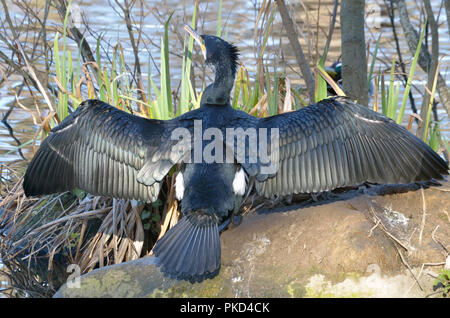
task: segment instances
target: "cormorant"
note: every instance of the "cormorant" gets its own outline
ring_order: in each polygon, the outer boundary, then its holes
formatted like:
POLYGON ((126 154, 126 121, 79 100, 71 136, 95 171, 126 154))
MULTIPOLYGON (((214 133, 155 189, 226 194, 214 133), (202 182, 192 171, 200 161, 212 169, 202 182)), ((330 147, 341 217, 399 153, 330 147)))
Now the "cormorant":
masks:
POLYGON ((265 118, 257 118, 230 107, 230 96, 237 68, 238 52, 236 47, 216 36, 200 35, 188 27, 188 31, 200 45, 207 64, 214 70, 216 80, 203 91, 200 107, 173 119, 164 121, 133 116, 98 100, 87 100, 57 126, 42 143, 26 171, 23 187, 28 197, 80 188, 92 194, 151 202, 157 199, 162 180, 173 166, 178 165, 181 169, 176 178, 176 196, 181 202, 182 219, 156 243, 154 250, 161 270, 171 277, 196 281, 215 276, 219 272, 221 259, 220 232, 235 215, 239 221, 239 206, 246 189, 246 178, 254 178, 257 192, 266 197, 325 191, 340 187, 365 183, 404 183, 442 178, 448 171, 448 164, 425 143, 389 118, 342 97, 326 99, 302 109, 265 118), (245 144, 239 143, 240 138, 244 138, 245 144), (256 131, 258 135, 252 136, 251 131, 256 131))

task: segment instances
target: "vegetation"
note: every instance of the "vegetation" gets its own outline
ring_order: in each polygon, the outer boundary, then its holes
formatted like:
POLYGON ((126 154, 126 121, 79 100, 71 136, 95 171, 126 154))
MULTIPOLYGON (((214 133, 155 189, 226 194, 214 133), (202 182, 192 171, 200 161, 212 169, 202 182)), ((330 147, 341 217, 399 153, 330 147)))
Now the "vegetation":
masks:
MULTIPOLYGON (((91 48, 74 21, 72 0, 46 0, 43 12, 38 12, 31 0, 13 0, 29 28, 17 35, 17 19, 11 18, 5 0, 1 0, 5 30, 0 38, 10 52, 10 56, 0 51, 1 85, 7 85, 16 98, 11 108, 20 107, 29 111, 37 128, 34 138, 21 142, 12 153, 36 145, 59 123, 85 99, 96 98, 136 115, 150 118, 169 119, 200 106, 201 92, 208 80, 208 72, 195 60, 199 55, 194 48, 193 39, 175 32, 171 25, 179 25, 181 21, 174 21, 176 14, 169 11, 155 16, 163 27, 161 42, 150 44, 160 49, 159 65, 148 52, 146 77, 140 68, 142 56, 138 48, 144 46, 142 24, 133 14, 133 10, 145 11, 147 4, 143 1, 115 1, 115 11, 124 21, 129 31, 129 42, 118 41, 113 45, 108 43, 87 24, 82 25, 96 37, 95 50, 91 48), (172 80, 175 71, 171 65, 175 57, 181 62, 181 78, 179 84, 172 80), (53 28, 48 22, 50 13, 55 11, 60 15, 61 24, 53 28), (27 90, 36 109, 22 105, 21 96, 27 90), (175 45, 171 39, 174 32, 182 46, 182 54, 175 54, 175 45), (9 83, 12 76, 20 76, 22 82, 18 90, 9 83), (27 37, 33 38, 26 47, 20 42, 27 37), (124 53, 131 47, 133 53, 124 53), (129 62, 131 56, 135 64, 129 62)), ((31 199, 24 196, 21 185, 24 166, 2 165, 2 182, 0 208, 0 251, 16 296, 51 296, 67 276, 65 266, 69 263, 77 264, 83 274, 97 267, 135 259, 149 254, 155 241, 178 221, 178 206, 174 196, 173 170, 165 182, 159 200, 151 204, 98 197, 80 191, 31 199)), ((271 61, 268 53, 270 40, 281 26, 276 24, 277 6, 264 0, 255 12, 256 70, 241 63, 238 71, 232 97, 232 106, 255 116, 263 117, 298 109, 328 97, 327 86, 331 86, 340 96, 345 94, 324 69, 330 41, 320 51, 317 38, 303 47, 316 47, 316 56, 305 54, 315 85, 294 85, 292 76, 287 76, 286 62, 281 58, 279 65, 271 61)), ((398 75, 398 57, 394 56, 389 69, 375 71, 374 66, 381 48, 379 36, 371 59, 367 79, 375 85, 373 108, 400 123, 404 123, 405 110, 412 83, 426 29, 423 25, 400 105, 400 86, 396 80, 398 75), (385 86, 385 76, 389 76, 389 86, 385 86)), ((424 138, 436 151, 449 151, 448 144, 440 132, 439 122, 430 116, 433 102, 431 98, 426 119, 412 114, 407 129, 412 130, 415 117, 426 127, 424 138)), ((273 202, 261 201, 250 187, 242 207, 244 213, 273 202)), ((227 25, 221 1, 217 1, 218 10, 216 34, 226 38, 231 25, 227 25)), ((198 0, 194 4, 190 25, 197 30, 201 14, 198 0)), ((312 23, 305 26, 308 32, 319 28, 319 20, 316 26, 312 23)), ((328 39, 332 37, 334 25, 331 21, 328 39)), ((434 85, 430 95, 434 96, 434 85)))
POLYGON ((439 274, 434 283, 433 289, 438 292, 442 293, 443 297, 447 297, 447 296, 450 292, 450 270, 448 269, 442 269, 439 274))

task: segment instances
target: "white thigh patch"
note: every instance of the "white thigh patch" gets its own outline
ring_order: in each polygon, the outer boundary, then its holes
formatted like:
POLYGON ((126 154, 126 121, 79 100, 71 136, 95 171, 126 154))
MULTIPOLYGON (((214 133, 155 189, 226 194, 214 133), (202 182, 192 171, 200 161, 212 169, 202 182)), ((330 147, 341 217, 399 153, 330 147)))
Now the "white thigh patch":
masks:
POLYGON ((181 172, 180 171, 177 175, 175 183, 175 195, 177 199, 177 200, 181 201, 184 195, 184 181, 183 176, 181 172))
POLYGON ((233 190, 235 194, 243 196, 245 194, 246 186, 245 172, 244 171, 241 167, 236 173, 233 182, 233 190))

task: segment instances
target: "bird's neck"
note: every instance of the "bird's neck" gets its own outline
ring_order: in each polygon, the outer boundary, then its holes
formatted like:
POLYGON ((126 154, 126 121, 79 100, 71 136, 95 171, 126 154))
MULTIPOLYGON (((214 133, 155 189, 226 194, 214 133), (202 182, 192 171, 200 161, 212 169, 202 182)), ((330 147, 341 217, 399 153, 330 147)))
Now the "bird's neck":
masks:
POLYGON ((235 71, 232 70, 231 66, 226 63, 223 62, 217 65, 212 65, 215 73, 215 80, 211 85, 207 86, 202 95, 201 105, 208 104, 218 105, 222 105, 227 106, 230 102, 230 96, 234 83, 235 71))

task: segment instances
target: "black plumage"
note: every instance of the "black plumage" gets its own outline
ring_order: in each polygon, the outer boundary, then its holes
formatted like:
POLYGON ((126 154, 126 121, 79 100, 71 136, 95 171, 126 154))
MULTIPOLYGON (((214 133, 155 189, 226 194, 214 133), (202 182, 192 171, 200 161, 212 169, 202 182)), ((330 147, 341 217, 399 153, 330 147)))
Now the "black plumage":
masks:
MULTIPOLYGON (((425 143, 391 120, 343 97, 330 98, 297 111, 259 119, 232 108, 230 104, 230 94, 236 73, 238 55, 236 47, 215 36, 199 35, 189 28, 189 31, 200 44, 207 63, 213 67, 216 80, 203 91, 200 108, 168 121, 146 119, 128 114, 97 100, 85 101, 57 127, 53 129, 32 160, 25 174, 23 186, 27 197, 80 188, 94 194, 151 202, 157 199, 162 180, 174 165, 181 164, 180 178, 177 177, 177 195, 181 201, 182 219, 157 242, 154 248, 161 270, 171 277, 196 281, 215 276, 220 268, 220 232, 238 212, 242 196, 243 168, 247 177, 255 179, 257 192, 266 197, 331 190, 338 187, 360 184, 367 181, 377 183, 404 183, 442 178, 448 171, 448 164, 425 143), (272 129, 278 129, 279 139, 278 165, 276 171, 266 171, 268 163, 258 156, 253 162, 249 151, 258 140, 247 140, 243 147, 247 150, 243 161, 239 160, 240 148, 219 140, 224 149, 231 152, 232 162, 209 162, 203 157, 200 162, 195 162, 195 123, 200 121, 202 133, 212 128, 226 136, 228 128, 241 128, 242 132, 233 138, 234 142, 248 129, 265 130, 272 136, 272 129), (190 138, 172 138, 179 127, 190 134, 190 138)), ((201 140, 201 150, 207 149, 209 141, 201 140)))
POLYGON ((258 127, 280 127, 280 171, 271 179, 256 183, 257 190, 266 196, 283 195, 325 191, 340 187, 368 182, 379 183, 404 183, 441 178, 441 174, 447 174, 448 166, 429 146, 392 120, 363 106, 354 103, 343 96, 327 99, 298 111, 261 119, 258 127), (295 173, 288 173, 293 166, 295 173))

